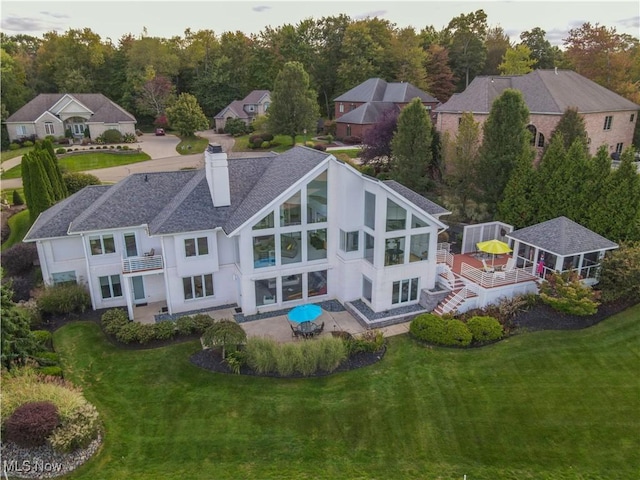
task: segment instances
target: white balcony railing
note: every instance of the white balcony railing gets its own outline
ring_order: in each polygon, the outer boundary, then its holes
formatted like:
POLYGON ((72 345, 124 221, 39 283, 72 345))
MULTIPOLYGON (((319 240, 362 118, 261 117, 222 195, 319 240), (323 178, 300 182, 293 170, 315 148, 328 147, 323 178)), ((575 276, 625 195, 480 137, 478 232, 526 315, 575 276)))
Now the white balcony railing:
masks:
POLYGON ((150 255, 148 256, 140 256, 124 258, 122 260, 122 269, 124 274, 134 273, 153 270, 161 270, 164 268, 163 255, 150 255))
POLYGON ((486 272, 480 269, 471 266, 463 261, 461 268, 461 275, 475 284, 484 288, 498 287, 528 281, 538 281, 539 278, 531 274, 525 269, 516 268, 510 271, 506 271, 486 272))

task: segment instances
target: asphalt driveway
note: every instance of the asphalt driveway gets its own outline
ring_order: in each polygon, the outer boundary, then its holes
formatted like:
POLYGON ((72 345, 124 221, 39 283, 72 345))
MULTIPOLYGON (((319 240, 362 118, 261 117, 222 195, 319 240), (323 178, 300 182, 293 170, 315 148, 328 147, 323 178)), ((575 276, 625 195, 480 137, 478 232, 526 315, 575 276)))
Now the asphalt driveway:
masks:
MULTIPOLYGON (((136 145, 152 158, 148 161, 102 169, 90 170, 84 172, 97 176, 103 183, 114 183, 119 181, 131 174, 136 173, 170 171, 188 168, 201 168, 204 164, 203 154, 181 155, 177 154, 176 147, 181 141, 176 135, 156 136, 152 134, 143 134, 136 145)), ((211 130, 197 132, 197 135, 209 139, 210 143, 217 143, 221 145, 224 152, 228 153, 229 157, 258 156, 264 156, 264 154, 244 153, 235 154, 231 151, 234 144, 234 138, 227 135, 218 134, 211 130)), ((6 189, 22 187, 22 179, 8 179, 2 181, 1 188, 6 189)), ((20 163, 21 156, 2 163, 2 168, 7 170, 20 163)))

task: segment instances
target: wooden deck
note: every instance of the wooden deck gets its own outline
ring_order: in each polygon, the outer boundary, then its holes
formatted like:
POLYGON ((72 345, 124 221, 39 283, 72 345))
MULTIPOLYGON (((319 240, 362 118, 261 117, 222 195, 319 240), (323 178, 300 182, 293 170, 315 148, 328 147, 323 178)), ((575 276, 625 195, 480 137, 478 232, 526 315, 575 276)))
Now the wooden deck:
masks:
POLYGON ((538 277, 532 275, 528 270, 515 268, 508 272, 502 271, 502 269, 507 263, 510 257, 509 255, 496 255, 494 259, 491 255, 467 254, 439 255, 439 261, 444 261, 445 258, 455 276, 462 278, 475 284, 483 288, 498 288, 523 282, 537 281, 538 277), (495 272, 489 272, 484 270, 482 261, 483 257, 488 267, 494 267, 495 272))

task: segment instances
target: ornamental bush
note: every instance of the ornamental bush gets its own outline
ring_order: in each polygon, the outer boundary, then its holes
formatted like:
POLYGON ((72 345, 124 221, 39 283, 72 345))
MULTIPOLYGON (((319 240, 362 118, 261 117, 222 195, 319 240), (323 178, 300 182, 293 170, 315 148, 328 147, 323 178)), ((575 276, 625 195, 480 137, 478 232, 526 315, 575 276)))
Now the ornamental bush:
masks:
POLYGON ((176 320, 176 328, 179 335, 189 335, 195 332, 196 326, 194 321, 192 317, 187 316, 183 316, 176 320))
POLYGON ((566 272, 561 274, 555 273, 548 277, 547 281, 543 282, 540 287, 540 297, 544 303, 548 304, 554 309, 561 312, 573 315, 592 315, 597 312, 598 302, 595 301, 593 291, 590 287, 583 284, 575 273, 571 272, 566 272))
POLYGON ((493 317, 487 316, 474 316, 468 320, 466 324, 473 337, 473 341, 478 342, 486 342, 498 340, 503 337, 503 329, 498 320, 493 317))
POLYGON ((71 452, 78 449, 85 448, 97 437, 100 429, 99 415, 95 407, 91 404, 85 403, 73 411, 70 415, 63 419, 60 426, 53 431, 48 440, 51 445, 56 451, 65 452, 71 452))
POLYGON ((213 318, 205 314, 197 314, 192 317, 194 324, 195 329, 195 333, 200 334, 204 333, 215 321, 213 318))
POLYGON ((52 402, 46 401, 36 401, 34 402, 29 402, 19 406, 9 417, 4 424, 5 430, 5 440, 13 442, 22 447, 33 447, 44 445, 47 439, 58 425, 60 420, 56 406, 52 402))
POLYGON ((468 346, 472 340, 472 334, 466 324, 457 319, 447 320, 445 327, 444 336, 442 344, 448 346, 468 346))
POLYGON ((80 172, 71 172, 62 174, 62 178, 65 185, 69 194, 70 195, 77 192, 81 190, 87 186, 94 185, 100 185, 101 181, 94 175, 86 173, 80 172))
POLYGON ((33 339, 37 349, 43 351, 51 351, 53 346, 52 341, 52 335, 50 331, 44 330, 34 330, 30 332, 33 339))
POLYGON ((118 327, 114 334, 117 340, 123 343, 131 343, 139 341, 140 335, 141 324, 137 322, 132 322, 127 319, 127 323, 118 326, 118 327))
POLYGON ((113 335, 116 335, 119 330, 126 324, 130 323, 127 312, 122 309, 110 309, 102 315, 101 320, 102 325, 106 333, 113 335))
POLYGON ((119 131, 115 129, 110 129, 105 131, 102 135, 102 140, 103 138, 104 143, 120 143, 123 141, 123 137, 120 131, 119 131))
POLYGON ((38 257, 36 243, 27 243, 19 242, 2 252, 2 267, 6 276, 16 276, 21 275, 29 271, 33 266, 35 261, 38 257))
POLYGON ((61 367, 57 366, 45 366, 40 368, 39 367, 38 371, 41 375, 51 377, 58 377, 62 378, 63 376, 63 372, 61 367))
POLYGON ((410 333, 416 338, 420 340, 432 343, 441 343, 444 336, 445 326, 446 322, 443 318, 431 313, 419 315, 412 320, 410 324, 410 333))
POLYGON ((165 340, 173 338, 176 334, 176 324, 172 321, 162 321, 153 325, 154 329, 154 335, 156 339, 161 340, 165 340))
POLYGON ((91 306, 91 300, 89 294, 83 285, 74 284, 47 286, 37 299, 37 305, 43 313, 56 315, 57 314, 81 313, 91 306))
POLYGON ((14 190, 12 194, 12 201, 13 205, 23 205, 24 203, 24 201, 18 190, 14 190))

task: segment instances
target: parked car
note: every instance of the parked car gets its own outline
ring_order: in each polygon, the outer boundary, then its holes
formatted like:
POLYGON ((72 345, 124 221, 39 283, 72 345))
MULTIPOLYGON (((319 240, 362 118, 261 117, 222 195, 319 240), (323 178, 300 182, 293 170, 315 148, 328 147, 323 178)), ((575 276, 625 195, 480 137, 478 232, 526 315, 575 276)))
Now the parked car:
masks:
POLYGON ((155 133, 156 136, 164 136, 165 134, 165 130, 162 128, 156 128, 155 133))

